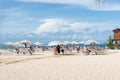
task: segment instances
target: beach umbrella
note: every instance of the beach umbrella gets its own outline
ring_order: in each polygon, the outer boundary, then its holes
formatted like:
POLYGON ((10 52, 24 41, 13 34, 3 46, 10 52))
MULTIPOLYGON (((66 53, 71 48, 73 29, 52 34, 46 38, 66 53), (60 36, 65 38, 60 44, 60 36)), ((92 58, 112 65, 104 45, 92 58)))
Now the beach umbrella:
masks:
POLYGON ((80 44, 84 44, 85 41, 81 41, 81 42, 78 43, 80 44))
POLYGON ((71 44, 80 44, 78 42, 74 41, 72 41, 71 44))
POLYGON ((68 45, 72 43, 69 41, 64 41, 63 43, 64 45, 68 45))
POLYGON ((10 50, 11 48, 13 52, 13 46, 16 44, 12 42, 6 42, 5 45, 9 46, 10 50))
POLYGON ((18 47, 23 47, 25 45, 20 43, 22 42, 15 42, 14 45, 18 47))
POLYGON ((6 44, 5 42, 5 45, 12 46, 21 46, 20 42, 13 42, 15 43, 11 42, 7 42, 6 44))
POLYGON ((25 44, 23 43, 30 44, 32 43, 28 40, 23 40, 19 43, 25 44))
POLYGON ((32 43, 36 45, 41 45, 43 43, 36 41, 38 42, 32 43))
POLYGON ((48 43, 48 46, 54 46, 62 44, 62 42, 58 41, 52 41, 48 43))
POLYGON ((84 45, 89 45, 100 44, 98 41, 92 40, 88 40, 84 42, 84 45))
POLYGON ((5 45, 12 46, 15 44, 12 42, 6 42, 5 45))
POLYGON ((20 42, 15 42, 14 44, 15 46, 19 46, 20 44, 20 42))
POLYGON ((19 43, 26 45, 25 46, 26 49, 28 44, 29 45, 32 43, 28 40, 23 40, 19 43))

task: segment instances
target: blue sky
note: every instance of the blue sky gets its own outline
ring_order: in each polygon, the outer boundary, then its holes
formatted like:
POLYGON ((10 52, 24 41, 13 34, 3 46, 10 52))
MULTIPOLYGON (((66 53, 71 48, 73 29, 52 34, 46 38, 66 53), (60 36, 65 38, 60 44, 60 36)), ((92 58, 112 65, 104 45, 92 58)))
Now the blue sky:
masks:
POLYGON ((56 0, 52 1, 48 0, 0 0, 0 43, 4 43, 10 41, 14 42, 19 41, 25 39, 27 39, 33 42, 38 41, 40 41, 46 43, 51 41, 54 40, 67 41, 65 40, 73 41, 77 41, 79 42, 84 40, 93 39, 98 41, 102 43, 104 43, 110 35, 114 35, 113 34, 112 30, 116 28, 120 28, 120 1, 118 0, 109 0, 104 3, 99 5, 99 4, 92 0, 66 0, 56 0))

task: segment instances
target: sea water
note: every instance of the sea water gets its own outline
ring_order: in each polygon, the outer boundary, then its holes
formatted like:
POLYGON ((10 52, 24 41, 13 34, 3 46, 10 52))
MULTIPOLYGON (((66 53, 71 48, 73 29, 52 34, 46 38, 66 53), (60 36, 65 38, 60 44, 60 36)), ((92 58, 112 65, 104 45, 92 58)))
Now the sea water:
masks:
MULTIPOLYGON (((6 50, 10 48, 14 48, 15 49, 17 47, 13 46, 9 46, 4 44, 0 44, 0 49, 2 49, 6 50)), ((104 44, 99 44, 97 45, 93 45, 93 46, 106 47, 106 45, 104 44)), ((84 46, 88 47, 92 45, 88 45, 79 44, 80 47, 84 47, 84 46)), ((51 46, 42 45, 41 47, 40 45, 40 48, 49 47, 51 46)), ((68 45, 71 47, 75 46, 71 44, 72 45, 68 45)))

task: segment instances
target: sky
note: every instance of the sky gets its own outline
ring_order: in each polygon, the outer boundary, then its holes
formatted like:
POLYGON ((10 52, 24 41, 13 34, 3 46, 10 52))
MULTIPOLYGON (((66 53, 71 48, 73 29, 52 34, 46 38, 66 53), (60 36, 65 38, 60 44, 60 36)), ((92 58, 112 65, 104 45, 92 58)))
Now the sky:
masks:
POLYGON ((91 39, 99 41, 101 43, 105 43, 110 35, 113 36, 113 30, 117 28, 120 28, 120 0, 105 0, 104 3, 102 2, 99 4, 97 1, 93 0, 0 0, 0 43, 11 42, 15 42, 20 41, 25 39, 29 40, 33 42, 39 41, 45 43, 47 43, 54 40, 61 41, 75 41, 79 42, 84 41, 91 39))

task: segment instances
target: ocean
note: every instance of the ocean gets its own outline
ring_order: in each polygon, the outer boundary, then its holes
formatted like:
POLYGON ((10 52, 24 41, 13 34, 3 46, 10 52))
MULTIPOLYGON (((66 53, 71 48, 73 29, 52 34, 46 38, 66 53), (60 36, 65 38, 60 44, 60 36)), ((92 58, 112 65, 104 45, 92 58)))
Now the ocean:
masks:
POLYGON ((5 49, 6 51, 9 47, 9 46, 2 44, 0 44, 0 49, 5 49))
MULTIPOLYGON (((10 48, 14 48, 15 49, 17 47, 12 47, 4 44, 0 44, 0 49, 2 49, 6 50, 10 48)), ((104 44, 97 44, 99 45, 94 45, 97 46, 104 47, 105 49, 106 45, 104 44)), ((79 44, 80 47, 84 47, 85 46, 89 47, 91 45, 87 45, 79 44)), ((44 45, 40 46, 41 48, 45 47, 49 47, 47 46, 44 45)), ((70 47, 73 47, 73 45, 70 45, 70 47)))

